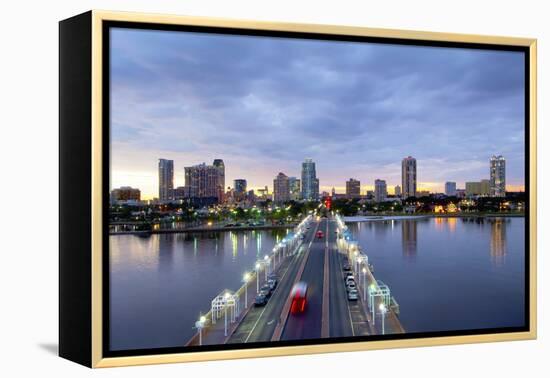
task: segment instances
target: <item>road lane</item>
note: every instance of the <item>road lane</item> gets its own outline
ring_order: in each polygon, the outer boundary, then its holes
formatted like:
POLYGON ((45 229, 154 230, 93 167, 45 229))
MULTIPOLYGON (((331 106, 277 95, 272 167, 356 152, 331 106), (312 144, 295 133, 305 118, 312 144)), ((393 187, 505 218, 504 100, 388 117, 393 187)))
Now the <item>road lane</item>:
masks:
POLYGON ((352 317, 350 311, 344 279, 343 268, 341 261, 342 257, 338 251, 336 243, 337 237, 335 233, 337 227, 336 222, 331 220, 329 226, 329 235, 327 236, 329 241, 329 254, 330 276, 330 337, 343 337, 354 336, 352 324, 352 317))
POLYGON ((317 225, 313 222, 309 229, 305 234, 305 238, 298 252, 293 256, 286 259, 281 266, 278 272, 279 282, 277 287, 265 307, 252 307, 228 341, 228 343, 240 343, 270 341, 273 334, 282 311, 302 262, 305 257, 308 246, 314 239, 317 225))
MULTIPOLYGON (((325 239, 316 237, 311 245, 309 256, 302 275, 301 280, 307 283, 308 287, 307 296, 307 304, 304 313, 294 314, 290 314, 287 321, 281 337, 282 340, 311 339, 321 338, 322 314, 323 292, 324 266, 325 248, 325 239)), ((318 224, 320 230, 325 230, 327 219, 322 219, 318 224)))

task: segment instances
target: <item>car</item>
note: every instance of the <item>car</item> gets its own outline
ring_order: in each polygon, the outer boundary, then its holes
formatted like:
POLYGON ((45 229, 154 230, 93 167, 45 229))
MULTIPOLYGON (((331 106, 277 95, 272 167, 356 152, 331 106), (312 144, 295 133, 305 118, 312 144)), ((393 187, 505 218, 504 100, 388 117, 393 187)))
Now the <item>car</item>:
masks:
POLYGON ((346 263, 345 265, 344 263, 343 270, 345 271, 349 271, 351 270, 351 266, 350 265, 346 263))
POLYGON ((277 284, 278 283, 276 279, 272 278, 267 281, 267 284, 270 288, 272 292, 275 288, 276 288, 277 284))
POLYGON ((348 291, 348 300, 353 301, 359 300, 358 299, 358 291, 355 289, 348 291))
POLYGON ((356 285, 354 281, 351 281, 347 283, 346 287, 348 292, 352 290, 357 290, 357 289, 356 285))
POLYGON ((304 281, 300 281, 294 285, 291 291, 291 296, 292 300, 291 304, 291 308, 290 310, 292 314, 300 313, 304 312, 306 308, 307 298, 307 285, 304 281))
POLYGON ((268 284, 264 284, 260 289, 260 291, 259 293, 266 296, 267 297, 271 296, 272 292, 272 290, 268 284))
POLYGON ((354 282, 355 284, 355 279, 353 275, 347 275, 345 278, 346 285, 350 282, 354 282))
POLYGON ((254 304, 256 307, 264 306, 267 304, 268 300, 267 296, 266 296, 262 294, 258 294, 255 299, 254 304))
POLYGON ((317 231, 316 236, 318 238, 322 238, 324 237, 324 233, 321 231, 317 231))

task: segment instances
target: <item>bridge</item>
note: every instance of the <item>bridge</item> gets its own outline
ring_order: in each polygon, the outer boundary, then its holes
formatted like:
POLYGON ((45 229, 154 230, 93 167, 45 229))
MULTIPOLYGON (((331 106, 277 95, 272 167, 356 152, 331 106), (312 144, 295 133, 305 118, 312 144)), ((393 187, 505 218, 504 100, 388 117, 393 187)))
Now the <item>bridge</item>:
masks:
POLYGON ((398 319, 399 305, 392 295, 389 286, 374 277, 372 264, 339 215, 332 214, 323 218, 310 214, 262 259, 257 261, 253 269, 243 276, 243 285, 236 291, 225 290, 211 300, 211 308, 195 322, 196 333, 185 345, 208 345, 325 338, 332 337, 346 337, 404 333, 404 329, 398 319), (306 309, 303 313, 293 314, 290 310, 292 299, 290 293, 294 284, 301 281, 308 284, 306 309), (255 308, 254 300, 258 291, 273 276, 277 277, 278 284, 265 306, 255 308), (349 300, 345 282, 346 269, 353 273, 359 294, 357 300, 349 300), (319 231, 323 231, 323 237, 317 237, 319 231))

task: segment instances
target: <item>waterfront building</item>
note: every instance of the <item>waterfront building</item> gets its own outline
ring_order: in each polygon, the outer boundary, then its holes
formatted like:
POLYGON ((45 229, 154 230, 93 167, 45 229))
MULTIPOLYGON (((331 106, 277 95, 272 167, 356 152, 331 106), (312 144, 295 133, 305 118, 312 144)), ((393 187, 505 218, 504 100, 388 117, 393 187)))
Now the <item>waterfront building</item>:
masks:
POLYGON ((371 199, 374 198, 374 194, 375 194, 373 190, 367 190, 366 195, 367 199, 371 199))
POLYGON ((246 179, 235 179, 234 182, 234 194, 237 195, 242 195, 244 196, 247 190, 247 183, 246 179))
POLYGON ((216 166, 203 164, 201 164, 184 168, 185 174, 185 186, 189 188, 190 198, 204 198, 215 199, 214 202, 218 202, 220 198, 220 192, 218 187, 219 181, 219 170, 216 166))
POLYGON ((185 200, 191 198, 190 188, 186 186, 181 186, 174 189, 174 199, 177 200, 185 200))
POLYGON ((301 178, 302 192, 302 200, 313 201, 318 200, 319 196, 319 180, 316 175, 316 166, 315 162, 311 159, 306 159, 302 164, 301 178))
POLYGON ((486 179, 484 179, 480 181, 480 191, 482 196, 489 196, 490 194, 490 180, 486 179))
POLYGON ((219 202, 223 202, 224 201, 225 179, 225 167, 224 163, 222 159, 214 159, 213 164, 213 166, 217 168, 218 172, 218 178, 217 183, 218 193, 219 191, 218 198, 219 202))
POLYGON ((301 196, 301 180, 295 177, 289 177, 288 180, 289 180, 290 198, 291 200, 296 201, 300 200, 301 196))
POLYGON ((268 186, 263 187, 265 188, 259 189, 257 190, 258 194, 258 199, 264 201, 270 198, 269 193, 268 186))
POLYGON ((481 183, 479 182, 466 182, 465 185, 465 193, 467 197, 470 197, 480 195, 481 191, 481 183))
POLYGON ((120 201, 134 201, 136 202, 141 200, 141 193, 139 189, 126 186, 121 187, 112 190, 110 195, 111 199, 111 203, 115 204, 120 201))
POLYGON ((402 160, 402 196, 405 200, 410 197, 417 197, 417 163, 415 158, 408 156, 402 160))
POLYGON ((456 197, 459 198, 465 198, 466 194, 465 189, 456 189, 456 197))
POLYGON ((336 193, 335 187, 332 187, 331 194, 332 197, 335 197, 336 193))
POLYGON ((456 182, 446 182, 445 185, 445 195, 448 196, 456 196, 456 182))
POLYGON ((466 196, 470 197, 475 196, 489 196, 490 192, 490 181, 486 179, 485 179, 478 182, 466 182, 466 187, 465 192, 466 196))
POLYGON ((386 181, 384 180, 376 179, 374 184, 375 188, 374 193, 375 201, 378 202, 383 202, 386 200, 387 196, 387 188, 386 181))
POLYGON ((159 159, 158 168, 159 192, 159 199, 162 203, 162 201, 168 201, 173 199, 174 177, 174 160, 159 159))
POLYGON ((290 195, 289 178, 284 173, 280 172, 274 180, 273 199, 274 203, 282 203, 290 201, 290 195))
POLYGON ((394 193, 396 197, 401 197, 402 195, 401 187, 400 185, 396 185, 394 188, 394 193))
POLYGON ((505 169, 506 163, 504 157, 499 155, 500 156, 492 156, 490 160, 490 196, 495 197, 505 197, 506 193, 506 182, 505 175, 506 167, 505 169))
POLYGON ((419 198, 425 197, 429 197, 431 193, 430 192, 426 190, 421 190, 423 191, 416 191, 416 197, 419 198))
POLYGON ((361 193, 360 192, 360 181, 352 178, 350 178, 346 183, 346 196, 349 198, 359 198, 361 193))

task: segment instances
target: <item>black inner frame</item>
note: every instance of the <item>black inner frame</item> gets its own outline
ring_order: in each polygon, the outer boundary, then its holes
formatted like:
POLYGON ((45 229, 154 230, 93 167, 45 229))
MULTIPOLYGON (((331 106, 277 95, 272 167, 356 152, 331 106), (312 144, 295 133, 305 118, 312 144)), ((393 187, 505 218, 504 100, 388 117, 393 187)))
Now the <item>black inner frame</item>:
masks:
POLYGON ((384 340, 396 340, 456 336, 497 334, 515 332, 526 332, 530 330, 530 232, 530 141, 530 61, 529 46, 510 46, 491 44, 414 40, 397 38, 375 37, 298 32, 255 30, 233 28, 132 22, 116 21, 102 21, 102 69, 103 74, 102 81, 102 145, 103 205, 102 276, 103 283, 102 302, 103 310, 102 349, 103 357, 116 357, 212 351, 310 345, 318 344, 347 343, 384 340), (512 327, 430 332, 420 332, 399 334, 324 338, 304 340, 256 342, 252 343, 173 347, 146 349, 118 350, 114 351, 110 349, 110 276, 108 219, 109 205, 105 199, 109 197, 110 175, 110 28, 118 28, 207 33, 285 38, 389 44, 486 50, 515 51, 524 53, 524 73, 525 101, 524 105, 525 175, 525 274, 524 313, 525 323, 524 327, 512 327))

